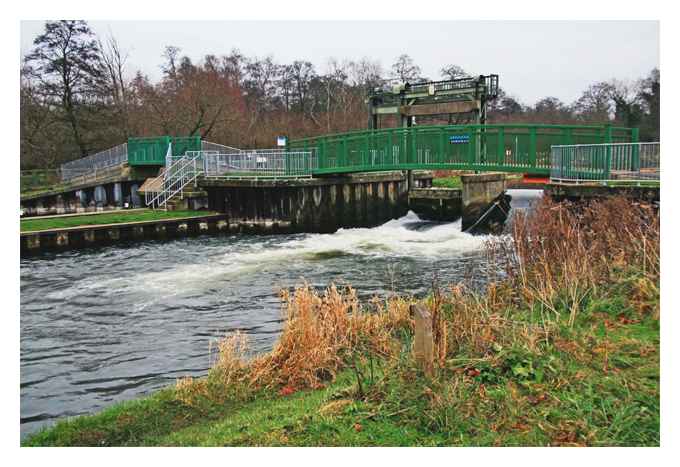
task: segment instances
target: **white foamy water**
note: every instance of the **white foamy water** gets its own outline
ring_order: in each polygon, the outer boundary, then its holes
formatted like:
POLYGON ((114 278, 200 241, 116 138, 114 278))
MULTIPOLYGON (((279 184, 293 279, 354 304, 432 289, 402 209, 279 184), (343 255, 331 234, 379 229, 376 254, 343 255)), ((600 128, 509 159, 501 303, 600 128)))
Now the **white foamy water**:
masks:
POLYGON ((203 257, 187 258, 187 262, 164 265, 159 260, 152 271, 142 269, 132 274, 115 277, 107 275, 83 279, 69 289, 47 293, 49 297, 67 299, 87 291, 98 291, 104 295, 115 294, 125 291, 142 291, 175 294, 190 290, 200 290, 228 282, 231 277, 274 268, 287 267, 287 264, 313 263, 339 256, 354 256, 372 258, 396 258, 442 259, 482 251, 489 236, 475 236, 461 232, 460 222, 437 224, 423 222, 415 213, 410 211, 407 215, 374 228, 341 229, 331 234, 310 234, 296 235, 294 239, 276 241, 282 237, 268 238, 262 242, 233 245, 225 251, 214 251, 204 252, 203 257))

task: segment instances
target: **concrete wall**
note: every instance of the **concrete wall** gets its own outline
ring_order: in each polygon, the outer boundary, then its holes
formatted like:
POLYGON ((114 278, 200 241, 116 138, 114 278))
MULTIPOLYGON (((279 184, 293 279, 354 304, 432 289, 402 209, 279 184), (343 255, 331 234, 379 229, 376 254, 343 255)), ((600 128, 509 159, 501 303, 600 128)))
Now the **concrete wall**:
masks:
POLYGON ((409 208, 423 219, 444 222, 451 222, 461 218, 462 198, 462 190, 455 188, 416 188, 409 191, 409 208))
POLYGON ((465 231, 477 222, 477 221, 497 198, 504 193, 507 187, 506 175, 503 173, 485 173, 481 174, 461 175, 462 187, 462 230, 465 231))
POLYGON ((186 219, 173 219, 101 226, 86 226, 35 232, 25 232, 20 234, 20 250, 22 256, 34 255, 45 251, 74 249, 113 244, 121 242, 157 239, 168 239, 194 235, 207 234, 229 233, 235 230, 229 226, 225 215, 210 215, 186 219))
MULTIPOLYGON (((341 228, 371 227, 405 215, 408 210, 408 181, 405 174, 399 173, 365 174, 343 177, 288 180, 203 180, 199 187, 208 192, 208 208, 226 214, 230 225, 241 225, 244 231, 263 232, 310 232, 329 233, 341 228)), ((432 175, 415 175, 417 184, 427 184, 432 175)))
POLYGON ((569 200, 572 201, 579 201, 617 196, 624 196, 632 199, 649 202, 656 202, 660 201, 660 187, 628 186, 609 186, 582 184, 554 184, 550 183, 546 185, 545 193, 557 201, 569 200))

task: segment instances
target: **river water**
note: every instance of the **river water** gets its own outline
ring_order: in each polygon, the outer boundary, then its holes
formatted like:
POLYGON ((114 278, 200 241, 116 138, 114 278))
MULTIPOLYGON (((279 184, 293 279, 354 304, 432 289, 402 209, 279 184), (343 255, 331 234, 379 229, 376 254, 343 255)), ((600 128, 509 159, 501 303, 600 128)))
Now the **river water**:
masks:
MULTIPOLYGON (((265 351, 271 347, 281 329, 281 307, 277 291, 305 283, 321 288, 332 282, 354 286, 362 298, 391 293, 423 295, 429 292, 434 275, 442 285, 466 280, 473 286, 483 286, 488 273, 483 249, 488 237, 461 233, 460 222, 441 224, 422 221, 411 213, 371 229, 342 229, 332 234, 304 234, 269 236, 229 236, 189 238, 163 242, 154 241, 50 254, 21 260, 20 275, 21 299, 21 437, 62 417, 94 412, 115 402, 134 398, 174 382, 180 376, 205 374, 209 365, 209 342, 237 329, 247 333, 253 351, 265 351)), ((526 208, 541 193, 511 189, 513 210, 526 208)))

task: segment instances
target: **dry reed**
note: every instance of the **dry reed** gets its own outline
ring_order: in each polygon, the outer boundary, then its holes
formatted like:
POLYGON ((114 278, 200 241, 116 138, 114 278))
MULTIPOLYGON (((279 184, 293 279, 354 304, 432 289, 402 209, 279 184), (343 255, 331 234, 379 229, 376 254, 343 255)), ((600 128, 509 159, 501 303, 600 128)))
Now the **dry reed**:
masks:
MULTIPOLYGON (((507 267, 503 278, 491 283, 483 293, 474 293, 461 284, 441 290, 435 281, 432 295, 428 300, 432 313, 437 362, 443 367, 448 359, 462 353, 492 359, 499 349, 519 343, 532 352, 541 353, 541 343, 550 340, 559 321, 573 325, 587 296, 619 271, 629 267, 643 272, 632 288, 631 301, 645 303, 658 291, 659 259, 659 215, 655 209, 619 197, 581 206, 544 200, 528 215, 519 214, 513 219, 512 242, 494 242, 489 256, 507 267), (538 320, 517 319, 517 311, 530 309, 541 313, 538 320)), ((374 300, 371 312, 361 306, 353 288, 339 290, 333 284, 321 293, 306 285, 291 292, 282 291, 284 319, 282 334, 271 352, 245 362, 246 339, 239 333, 218 343, 219 352, 206 383, 184 379, 177 382, 178 394, 189 402, 193 395, 210 393, 210 385, 281 389, 283 395, 304 388, 319 388, 334 378, 338 371, 352 365, 354 356, 368 353, 381 357, 395 357, 403 346, 399 330, 413 331, 413 323, 409 314, 409 299, 394 296, 384 301, 374 300)))

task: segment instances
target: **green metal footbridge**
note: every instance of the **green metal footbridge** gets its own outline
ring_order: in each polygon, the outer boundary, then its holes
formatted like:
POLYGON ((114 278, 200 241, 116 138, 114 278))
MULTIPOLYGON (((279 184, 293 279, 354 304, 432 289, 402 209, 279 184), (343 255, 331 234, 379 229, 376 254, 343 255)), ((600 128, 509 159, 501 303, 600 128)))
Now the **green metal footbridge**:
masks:
POLYGON ((197 137, 171 137, 129 138, 127 143, 91 156, 62 165, 62 174, 67 178, 91 170, 117 164, 126 163, 131 166, 166 166, 171 159, 187 155, 200 156, 210 176, 264 177, 269 176, 287 177, 318 176, 358 172, 401 170, 442 169, 515 172, 539 175, 549 175, 551 167, 551 146, 617 143, 633 143, 638 141, 638 129, 613 127, 608 125, 585 126, 507 124, 503 125, 470 125, 420 126, 351 132, 294 140, 281 149, 243 150, 204 141, 197 137))
POLYGON ((335 134, 289 141, 284 148, 244 150, 202 140, 198 137, 174 137, 130 138, 128 142, 105 151, 62 165, 62 176, 65 180, 115 165, 164 167, 163 173, 146 185, 154 188, 145 194, 149 206, 162 206, 186 186, 200 178, 243 178, 247 179, 321 177, 361 172, 407 170, 456 170, 513 172, 560 179, 607 180, 623 175, 634 178, 650 174, 658 179, 659 157, 658 146, 642 147, 638 140, 638 129, 616 127, 609 125, 474 124, 470 125, 421 125, 335 134))
POLYGON ((292 152, 298 151, 309 152, 314 156, 313 167, 289 167, 316 176, 344 173, 395 170, 441 169, 515 172, 539 175, 549 175, 551 168, 551 147, 555 145, 569 145, 638 142, 638 129, 613 127, 608 125, 598 126, 530 125, 508 124, 504 125, 474 125, 420 126, 353 132, 291 141, 286 149, 292 152))

